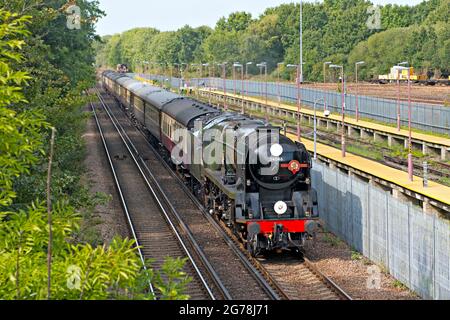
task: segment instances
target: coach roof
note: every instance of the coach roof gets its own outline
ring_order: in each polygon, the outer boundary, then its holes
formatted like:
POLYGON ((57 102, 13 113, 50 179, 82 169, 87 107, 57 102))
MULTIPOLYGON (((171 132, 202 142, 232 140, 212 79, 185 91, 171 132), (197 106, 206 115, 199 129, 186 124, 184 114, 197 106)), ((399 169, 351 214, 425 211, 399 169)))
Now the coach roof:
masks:
POLYGON ((182 99, 182 97, 174 93, 163 90, 163 91, 156 92, 148 94, 145 98, 145 102, 146 101, 155 107, 161 110, 165 105, 175 100, 182 99))
POLYGON ((215 113, 219 112, 218 110, 205 104, 199 103, 190 99, 186 99, 182 99, 174 100, 166 105, 163 109, 164 113, 168 114, 170 116, 186 127, 190 126, 192 121, 203 115, 211 113, 215 113))

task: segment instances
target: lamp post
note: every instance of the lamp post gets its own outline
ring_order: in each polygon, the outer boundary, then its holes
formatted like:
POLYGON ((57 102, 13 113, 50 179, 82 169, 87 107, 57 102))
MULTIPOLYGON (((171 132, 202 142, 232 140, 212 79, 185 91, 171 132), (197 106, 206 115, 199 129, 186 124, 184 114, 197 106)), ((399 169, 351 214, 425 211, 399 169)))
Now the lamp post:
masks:
POLYGON ((265 103, 267 106, 268 100, 267 83, 267 64, 266 62, 262 62, 259 64, 257 64, 258 68, 259 66, 262 74, 262 70, 264 67, 265 73, 265 103))
MULTIPOLYGON (((180 69, 180 64, 178 63, 173 63, 173 64, 176 68, 178 72, 179 74, 180 72, 179 67, 180 69)), ((179 82, 178 88, 178 92, 180 92, 180 84, 179 82)), ((180 78, 181 80, 181 76, 180 74, 180 78)), ((176 78, 176 73, 175 76, 176 78)))
POLYGON ((401 129, 401 119, 400 100, 400 78, 399 71, 401 70, 400 66, 407 65, 409 65, 407 61, 403 61, 403 62, 398 63, 397 68, 397 131, 400 131, 401 129))
POLYGON ((226 110, 228 109, 227 104, 227 100, 226 93, 227 95, 226 88, 226 68, 227 62, 225 62, 221 64, 218 64, 218 66, 221 66, 223 71, 223 81, 224 99, 224 109, 226 110))
POLYGON ((166 77, 165 73, 166 73, 165 63, 163 62, 161 62, 160 65, 161 65, 162 75, 163 79, 162 77, 162 85, 164 89, 164 85, 166 82, 166 77))
POLYGON ((332 62, 330 61, 326 61, 328 62, 324 62, 323 65, 323 81, 325 85, 326 83, 326 66, 332 64, 332 62))
POLYGON ((356 122, 360 121, 359 120, 359 110, 358 93, 359 89, 358 84, 358 66, 361 65, 365 64, 365 62, 364 61, 360 61, 355 63, 355 72, 356 90, 355 96, 356 100, 356 122))
POLYGON ((169 67, 170 69, 170 81, 169 79, 170 83, 170 88, 172 88, 173 76, 173 66, 171 63, 169 67))
POLYGON ((184 86, 183 85, 184 80, 185 82, 184 78, 183 71, 183 65, 185 65, 187 70, 188 66, 188 64, 186 63, 180 63, 180 71, 181 83, 180 87, 184 86))
POLYGON ((341 69, 341 79, 342 85, 341 94, 342 114, 341 142, 342 150, 342 157, 346 157, 346 149, 345 128, 345 90, 344 69, 343 65, 338 65, 332 64, 328 67, 332 68, 341 69))
POLYGON ((240 65, 239 62, 234 62, 233 66, 232 64, 233 76, 233 92, 235 96, 236 94, 236 69, 234 69, 240 65))
MULTIPOLYGON (((197 67, 197 71, 198 73, 201 67, 201 64, 193 63, 189 65, 191 65, 191 67, 197 67)), ((196 90, 198 94, 199 84, 199 79, 200 75, 197 73, 196 89, 196 90)), ((195 72, 194 75, 195 77, 195 72)))
MULTIPOLYGON (((323 81, 325 85, 326 83, 326 66, 332 64, 331 60, 326 62, 324 62, 323 67, 323 81)), ((325 87, 323 91, 324 105, 324 112, 327 108, 327 104, 326 93, 325 87)))
MULTIPOLYGON (((209 92, 209 98, 208 100, 210 105, 211 103, 211 78, 209 70, 209 63, 204 63, 203 62, 202 67, 205 67, 205 69, 208 75, 209 92)), ((202 76, 203 78, 203 75, 202 76)))
MULTIPOLYGON (((218 86, 216 76, 216 71, 215 66, 216 68, 217 63, 213 62, 212 64, 211 62, 212 72, 212 81, 211 85, 214 85, 215 88, 219 87, 218 86)), ((212 89, 211 87, 211 91, 212 93, 212 89)))
POLYGON ((292 64, 288 64, 287 67, 290 68, 296 68, 296 74, 297 94, 297 140, 300 141, 301 141, 301 134, 300 121, 301 117, 300 112, 301 107, 300 94, 300 78, 299 80, 300 66, 298 65, 292 64))
POLYGON ((248 71, 248 67, 254 63, 252 62, 247 62, 246 65, 245 77, 246 79, 246 94, 248 97, 249 93, 249 84, 248 71))
POLYGON ((302 83, 303 83, 303 59, 303 2, 304 1, 300 0, 300 27, 299 25, 300 31, 300 53, 299 72, 299 82, 302 83))
POLYGON ((413 179, 413 171, 412 150, 412 141, 411 122, 412 118, 411 101, 411 78, 410 80, 411 74, 411 70, 408 66, 408 129, 409 133, 408 140, 408 147, 409 151, 408 158, 408 169, 409 179, 412 183, 413 179))
POLYGON ((278 85, 277 83, 278 91, 278 107, 280 108, 281 103, 281 99, 280 76, 280 66, 285 64, 282 61, 281 63, 277 63, 277 77, 278 85))
POLYGON ((147 61, 143 61, 144 67, 144 76, 147 72, 148 74, 148 72, 149 66, 148 68, 149 62, 147 61))
MULTIPOLYGON (((267 89, 267 63, 265 62, 261 62, 260 64, 256 64, 258 65, 256 66, 260 68, 260 75, 262 72, 263 67, 265 70, 265 104, 267 109, 268 100, 267 89)), ((266 111, 265 113, 265 117, 267 122, 269 121, 268 115, 266 111)))
POLYGON ((408 173, 409 179, 412 183, 413 179, 413 170, 412 151, 412 133, 411 124, 412 120, 411 99, 411 82, 410 75, 411 77, 410 70, 411 71, 409 67, 400 67, 397 69, 402 70, 407 70, 408 92, 408 132, 409 130, 408 139, 408 173))
POLYGON ((262 68, 264 68, 260 65, 262 64, 256 64, 257 68, 258 66, 260 71, 259 86, 258 84, 259 90, 258 88, 259 92, 259 96, 261 96, 261 98, 263 94, 262 85, 262 68))
POLYGON ((320 99, 315 100, 314 105, 314 160, 317 160, 317 129, 316 112, 316 106, 319 101, 323 101, 325 104, 325 100, 322 98, 318 98, 320 99))
POLYGON ((245 112, 244 101, 243 95, 244 85, 244 66, 242 64, 235 62, 233 66, 233 68, 241 68, 241 90, 242 110, 242 114, 246 113, 245 112))

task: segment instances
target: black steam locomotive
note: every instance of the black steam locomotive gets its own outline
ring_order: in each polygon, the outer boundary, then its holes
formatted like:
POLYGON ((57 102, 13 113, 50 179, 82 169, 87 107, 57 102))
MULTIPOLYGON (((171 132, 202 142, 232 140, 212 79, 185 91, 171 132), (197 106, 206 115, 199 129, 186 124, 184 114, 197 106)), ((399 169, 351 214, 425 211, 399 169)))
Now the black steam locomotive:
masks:
POLYGON ((255 255, 265 250, 269 251, 277 249, 301 249, 308 237, 314 234, 317 227, 318 211, 316 191, 311 187, 311 159, 303 144, 292 141, 280 133, 280 129, 269 125, 263 121, 255 119, 239 114, 221 111, 213 107, 159 88, 134 80, 132 74, 121 74, 111 71, 105 71, 102 76, 103 87, 109 92, 130 112, 140 126, 171 155, 171 160, 189 181, 192 190, 210 212, 226 223, 246 244, 249 251, 255 255))

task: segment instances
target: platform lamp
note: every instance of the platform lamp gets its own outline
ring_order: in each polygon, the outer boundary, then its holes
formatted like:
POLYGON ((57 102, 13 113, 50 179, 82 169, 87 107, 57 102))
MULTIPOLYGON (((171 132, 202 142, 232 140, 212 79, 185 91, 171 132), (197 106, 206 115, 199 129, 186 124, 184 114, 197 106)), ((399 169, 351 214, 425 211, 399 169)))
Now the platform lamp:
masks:
POLYGON ((233 94, 236 95, 236 69, 235 71, 236 66, 240 63, 237 62, 234 62, 232 66, 232 70, 233 86, 233 94))
MULTIPOLYGON (((256 66, 260 68, 260 74, 262 74, 262 70, 264 69, 265 79, 265 104, 267 109, 268 102, 267 77, 267 64, 266 62, 262 62, 256 65, 256 66)), ((269 122, 269 120, 267 112, 265 112, 265 117, 267 122, 269 122)))
POLYGON ((341 97, 342 120, 341 127, 342 125, 341 132, 341 141, 342 157, 346 157, 346 149, 345 128, 345 86, 344 73, 344 69, 343 65, 338 65, 332 64, 328 67, 336 69, 341 69, 341 84, 342 82, 341 97))
POLYGON ((143 62, 144 66, 144 76, 149 70, 149 62, 144 60, 143 62))
POLYGON ((202 81, 204 87, 205 80, 204 82, 203 80, 203 68, 205 67, 207 72, 207 67, 210 65, 207 63, 200 63, 199 66, 200 73, 197 87, 197 98, 199 98, 200 92, 200 81, 202 81))
POLYGON ((411 76, 410 71, 411 71, 409 67, 399 67, 398 70, 407 70, 408 92, 408 132, 409 130, 408 139, 408 173, 409 179, 412 183, 413 179, 413 171, 412 150, 412 133, 411 124, 412 120, 411 99, 411 76))
POLYGON ((181 84, 181 88, 183 85, 183 81, 185 81, 184 76, 184 74, 183 74, 185 70, 183 70, 183 65, 186 66, 186 71, 188 68, 188 64, 186 63, 180 63, 180 68, 181 84))
MULTIPOLYGON (((209 88, 210 88, 211 88, 211 78, 210 72, 208 67, 211 65, 208 63, 203 63, 202 66, 203 68, 204 66, 208 75, 208 84, 209 88)), ((209 104, 211 104, 211 90, 212 89, 209 89, 209 104)))
POLYGON ((241 64, 237 62, 236 61, 233 65, 233 68, 240 68, 241 70, 241 91, 242 109, 242 114, 245 114, 244 99, 243 95, 244 85, 244 66, 241 64))
POLYGON ((399 63, 398 63, 396 67, 397 67, 397 131, 400 131, 401 129, 401 115, 400 96, 400 81, 399 70, 401 70, 400 66, 409 65, 408 61, 404 61, 399 63))
POLYGON ((248 71, 248 67, 254 63, 252 62, 247 62, 246 65, 245 75, 246 81, 246 94, 248 97, 249 93, 249 82, 248 71))
POLYGON ((356 101, 356 122, 360 121, 359 120, 359 107, 358 90, 359 92, 358 83, 358 66, 365 64, 365 61, 360 61, 355 63, 355 73, 356 91, 355 95, 356 101))
POLYGON ((262 75, 262 71, 264 68, 265 80, 265 102, 266 106, 268 102, 267 87, 267 64, 266 62, 262 62, 256 65, 256 66, 260 68, 260 75, 262 75))
POLYGON ((280 67, 285 64, 282 62, 278 63, 277 64, 277 77, 278 85, 277 83, 278 91, 278 106, 280 109, 281 103, 281 90, 280 85, 281 87, 280 80, 280 67))
POLYGON ((314 160, 317 160, 317 126, 316 109, 316 105, 321 101, 325 102, 324 99, 325 98, 319 98, 314 101, 314 160))
POLYGON ((301 105, 300 96, 300 69, 299 65, 295 64, 289 64, 288 63, 287 68, 296 68, 296 75, 297 95, 297 140, 300 141, 301 141, 301 137, 300 118, 301 105))
MULTIPOLYGON (((323 63, 323 81, 325 85, 326 83, 326 66, 332 64, 331 60, 323 63)), ((326 111, 327 107, 326 91, 324 87, 323 93, 324 105, 324 112, 326 111)))
POLYGON ((221 67, 222 67, 223 73, 223 82, 224 100, 224 109, 227 110, 228 108, 227 104, 227 100, 226 93, 227 95, 226 86, 226 68, 227 62, 223 62, 222 64, 218 63, 217 65, 221 67))

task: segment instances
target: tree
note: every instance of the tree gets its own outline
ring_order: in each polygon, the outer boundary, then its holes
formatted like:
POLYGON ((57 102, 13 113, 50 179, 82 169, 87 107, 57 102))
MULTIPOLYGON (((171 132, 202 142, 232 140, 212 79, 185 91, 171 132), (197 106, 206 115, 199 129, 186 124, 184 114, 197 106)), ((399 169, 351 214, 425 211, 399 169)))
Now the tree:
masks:
MULTIPOLYGON (((304 72, 307 81, 323 80, 323 61, 331 61, 345 65, 347 69, 354 70, 349 57, 362 56, 354 54, 353 49, 362 54, 361 48, 370 49, 367 42, 370 37, 390 30, 403 31, 398 28, 426 27, 416 34, 421 40, 416 47, 413 42, 408 42, 403 51, 397 47, 389 49, 384 42, 381 47, 396 53, 384 52, 391 57, 377 66, 366 66, 361 73, 362 78, 384 69, 393 61, 406 59, 401 55, 407 54, 417 61, 417 65, 424 68, 434 68, 441 72, 447 70, 447 63, 443 59, 446 55, 447 38, 439 26, 440 35, 430 29, 438 25, 448 24, 450 5, 450 0, 432 0, 424 1, 416 6, 392 5, 381 6, 381 30, 367 28, 367 22, 369 18, 368 8, 372 6, 372 2, 365 0, 326 0, 322 2, 303 2, 303 34, 304 72), (422 53, 414 54, 411 50, 418 50, 422 53), (427 43, 425 51, 419 48, 427 43), (422 63, 420 59, 425 59, 422 63)), ((174 57, 171 50, 167 57, 160 51, 156 57, 156 61, 169 63, 178 62, 192 63, 201 61, 206 62, 265 61, 269 62, 269 72, 275 70, 278 62, 299 64, 299 4, 291 3, 269 8, 257 19, 252 19, 250 14, 243 12, 236 12, 219 19, 214 30, 206 32, 199 37, 195 29, 186 26, 173 33, 178 36, 170 46, 170 50, 176 49, 180 54, 174 57)), ((281 75, 286 78, 292 73, 285 70, 281 75)), ((390 33, 383 36, 398 39, 390 33)), ((158 51, 158 45, 152 45, 153 51, 158 51)), ((396 46, 405 47, 402 43, 396 41, 396 46)), ((374 38, 376 42, 380 43, 380 38, 374 38)), ((378 63, 380 59, 375 59, 373 63, 378 63)))
POLYGON ((252 17, 250 13, 242 12, 234 12, 229 15, 228 18, 223 17, 219 19, 216 25, 216 30, 221 31, 229 31, 227 32, 236 31, 242 31, 246 30, 252 21, 252 17))
MULTIPOLYGON (((81 202, 81 197, 75 193, 81 189, 77 176, 82 156, 81 132, 85 129, 80 106, 87 100, 81 96, 82 81, 88 81, 93 76, 82 70, 80 74, 67 73, 71 78, 67 78, 64 70, 66 57, 62 52, 34 36, 28 29, 38 29, 53 18, 44 15, 42 22, 26 15, 14 14, 0 8, 0 255, 0 299, 47 299, 47 283, 48 279, 47 256, 49 226, 47 220, 47 209, 39 199, 45 191, 43 163, 45 159, 46 143, 50 126, 58 127, 58 134, 52 198, 55 205, 50 209, 53 217, 51 297, 55 299, 102 299, 125 298, 150 299, 154 297, 144 290, 153 281, 163 299, 187 299, 183 292, 190 279, 182 271, 184 260, 168 260, 161 271, 152 270, 147 260, 145 271, 137 254, 134 242, 130 240, 114 239, 110 245, 95 246, 78 241, 83 206, 72 206, 81 202), (46 61, 43 47, 56 54, 50 61, 46 61), (26 65, 33 73, 17 71, 26 65), (45 88, 38 84, 42 81, 55 87, 45 88), (52 68, 48 70, 41 70, 36 63, 40 60, 41 66, 52 68), (29 197, 35 201, 24 204, 29 197), (30 84, 26 91, 21 89, 30 84)), ((68 55, 77 58, 81 52, 90 53, 83 46, 78 52, 68 55)), ((92 55, 75 61, 91 61, 92 55)), ((24 11, 30 11, 33 7, 24 7, 24 11)), ((10 1, 12 7, 19 2, 10 1)), ((37 7, 43 4, 37 1, 37 7)))

